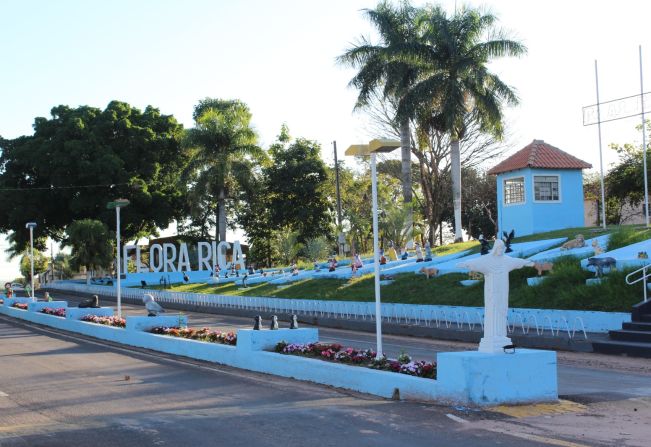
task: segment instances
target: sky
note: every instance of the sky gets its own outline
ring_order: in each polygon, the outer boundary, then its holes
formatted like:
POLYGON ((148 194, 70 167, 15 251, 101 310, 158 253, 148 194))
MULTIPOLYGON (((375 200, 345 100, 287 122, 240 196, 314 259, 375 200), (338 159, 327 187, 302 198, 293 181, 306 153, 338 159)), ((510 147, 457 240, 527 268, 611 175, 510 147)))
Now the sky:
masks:
MULTIPOLYGON (((57 105, 105 107, 111 100, 122 100, 142 109, 150 104, 177 118, 185 127, 192 127, 192 108, 204 97, 237 98, 248 104, 263 148, 273 143, 283 122, 288 124, 291 135, 320 141, 324 160, 332 162, 332 140, 336 140, 340 159, 348 145, 379 137, 370 133, 363 113, 352 112, 357 92, 347 86, 355 71, 337 65, 334 61, 362 35, 374 38, 374 32, 361 10, 377 6, 375 0, 342 0, 316 1, 292 0, 150 0, 105 2, 77 0, 0 0, 0 135, 6 139, 31 134, 35 116, 48 117, 50 109, 57 105)), ((540 138, 600 168, 597 127, 582 125, 582 107, 596 103, 595 63, 598 59, 601 102, 641 93, 638 48, 641 44, 647 90, 651 90, 651 37, 647 25, 651 1, 548 0, 544 2, 502 0, 460 2, 448 0, 438 2, 451 13, 463 4, 485 7, 499 17, 499 25, 529 48, 526 57, 493 62, 490 68, 519 93, 520 105, 506 111, 507 155, 540 138)), ((641 142, 638 117, 602 125, 604 168, 618 160, 608 143, 641 142)), ((18 276, 17 261, 9 263, 0 255, 0 279, 18 276)), ((0 249, 6 248, 6 242, 0 240, 0 249)))

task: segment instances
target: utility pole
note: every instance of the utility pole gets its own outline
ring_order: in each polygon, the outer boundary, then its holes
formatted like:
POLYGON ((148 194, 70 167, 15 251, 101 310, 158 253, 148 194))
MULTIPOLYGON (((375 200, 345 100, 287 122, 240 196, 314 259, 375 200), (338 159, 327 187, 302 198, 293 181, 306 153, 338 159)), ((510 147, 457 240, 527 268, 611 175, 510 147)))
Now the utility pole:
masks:
POLYGON ((337 210, 339 234, 338 243, 339 251, 339 255, 343 257, 343 249, 344 241, 342 223, 341 199, 340 192, 340 185, 338 163, 337 149, 336 140, 334 142, 333 140, 335 170, 336 184, 337 210))

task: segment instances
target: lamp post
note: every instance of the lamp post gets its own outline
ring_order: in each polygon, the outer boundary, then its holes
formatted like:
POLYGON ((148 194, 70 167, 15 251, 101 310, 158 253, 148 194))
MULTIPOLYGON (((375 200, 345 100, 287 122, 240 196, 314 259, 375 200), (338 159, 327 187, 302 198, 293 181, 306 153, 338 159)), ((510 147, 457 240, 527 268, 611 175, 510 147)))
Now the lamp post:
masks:
POLYGON ((31 267, 30 266, 31 289, 31 298, 34 299, 34 266, 33 243, 33 230, 38 225, 34 222, 29 222, 25 224, 27 229, 28 228, 30 232, 30 261, 31 267))
POLYGON ((352 145, 346 150, 345 155, 350 156, 365 156, 370 155, 371 167, 372 195, 373 244, 374 256, 375 315, 376 323, 376 358, 381 358, 383 350, 382 346, 381 311, 380 277, 379 254, 377 189, 376 158, 376 153, 385 153, 393 151, 401 146, 399 141, 390 140, 374 139, 366 145, 352 145))
POLYGON ((126 199, 116 199, 116 200, 107 204, 107 208, 111 209, 115 208, 116 212, 116 227, 117 249, 117 257, 116 270, 117 274, 116 281, 117 293, 116 297, 117 301, 117 306, 118 318, 122 318, 121 309, 121 288, 120 284, 121 276, 120 266, 121 262, 120 247, 120 208, 128 206, 130 202, 126 199))

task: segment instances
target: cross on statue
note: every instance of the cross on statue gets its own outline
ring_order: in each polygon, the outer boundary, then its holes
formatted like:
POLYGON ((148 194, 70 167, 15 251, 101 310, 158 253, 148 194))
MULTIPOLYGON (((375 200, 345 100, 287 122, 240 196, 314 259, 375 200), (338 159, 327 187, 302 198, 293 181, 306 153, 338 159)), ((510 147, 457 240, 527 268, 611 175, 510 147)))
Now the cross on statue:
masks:
POLYGON ((533 266, 535 262, 523 259, 513 258, 504 254, 505 247, 504 242, 498 239, 488 255, 458 263, 456 266, 484 274, 484 302, 485 306, 484 319, 484 335, 480 342, 478 351, 488 353, 502 353, 504 346, 513 344, 507 336, 507 320, 509 285, 509 272, 526 266, 533 266))

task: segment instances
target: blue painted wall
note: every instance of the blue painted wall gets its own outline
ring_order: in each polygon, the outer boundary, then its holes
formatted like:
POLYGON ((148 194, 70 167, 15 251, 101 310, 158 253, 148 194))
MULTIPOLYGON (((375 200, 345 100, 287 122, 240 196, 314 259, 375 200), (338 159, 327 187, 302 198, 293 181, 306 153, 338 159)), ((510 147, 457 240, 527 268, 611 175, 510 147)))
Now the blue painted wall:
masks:
POLYGON ((509 232, 514 228, 516 236, 522 236, 565 228, 580 227, 584 226, 584 213, 582 175, 582 170, 546 169, 536 169, 526 168, 497 175, 496 180, 498 207, 498 222, 500 234, 504 231, 509 232), (560 180, 559 189, 560 200, 556 202, 547 202, 535 201, 533 175, 558 175, 560 180), (524 203, 514 204, 504 204, 504 179, 524 177, 524 203))

